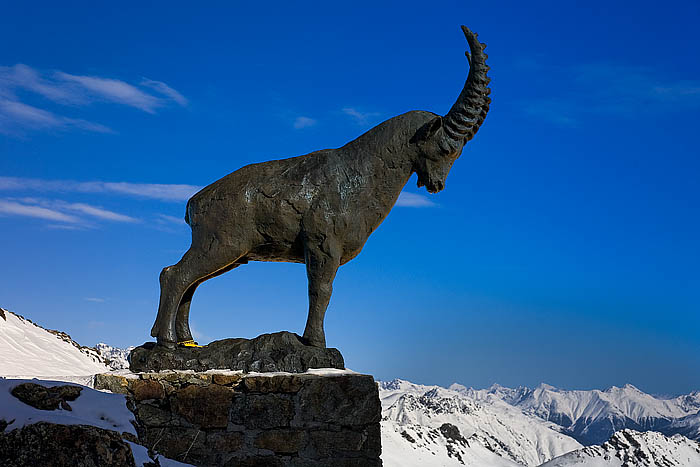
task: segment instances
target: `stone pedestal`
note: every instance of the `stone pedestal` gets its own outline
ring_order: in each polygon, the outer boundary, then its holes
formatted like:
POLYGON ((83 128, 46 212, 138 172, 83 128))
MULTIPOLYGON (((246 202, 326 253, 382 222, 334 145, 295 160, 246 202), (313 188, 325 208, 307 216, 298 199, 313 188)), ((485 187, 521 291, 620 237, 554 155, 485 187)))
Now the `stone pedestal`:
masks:
POLYGON ((284 331, 259 336, 253 339, 234 338, 215 341, 201 348, 185 347, 170 349, 150 343, 135 348, 130 354, 130 369, 134 372, 172 370, 183 370, 206 371, 212 369, 226 369, 261 372, 281 372, 302 373, 311 368, 331 368, 344 369, 344 361, 340 352, 333 348, 322 348, 306 345, 303 338, 293 333, 284 331))
POLYGON ((260 374, 246 374, 230 371, 209 371, 202 373, 179 371, 134 374, 127 377, 111 374, 97 375, 96 387, 126 394, 129 408, 136 416, 140 443, 166 457, 200 466, 307 466, 362 467, 381 466, 381 447, 380 428, 381 408, 376 384, 371 376, 336 370, 328 370, 297 374, 282 373, 260 374))

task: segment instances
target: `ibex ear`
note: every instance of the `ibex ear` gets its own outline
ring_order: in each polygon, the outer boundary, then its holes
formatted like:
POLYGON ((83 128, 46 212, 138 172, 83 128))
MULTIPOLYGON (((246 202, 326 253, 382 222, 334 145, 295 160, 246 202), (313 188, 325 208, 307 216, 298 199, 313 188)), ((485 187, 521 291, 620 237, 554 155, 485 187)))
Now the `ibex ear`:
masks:
POLYGON ((436 115, 436 117, 418 129, 411 142, 419 144, 423 143, 432 139, 435 134, 442 126, 442 117, 436 115))
POLYGON ((417 144, 424 156, 429 159, 437 161, 449 154, 449 149, 443 147, 442 143, 444 139, 443 132, 443 117, 437 116, 419 129, 414 136, 411 142, 417 144))

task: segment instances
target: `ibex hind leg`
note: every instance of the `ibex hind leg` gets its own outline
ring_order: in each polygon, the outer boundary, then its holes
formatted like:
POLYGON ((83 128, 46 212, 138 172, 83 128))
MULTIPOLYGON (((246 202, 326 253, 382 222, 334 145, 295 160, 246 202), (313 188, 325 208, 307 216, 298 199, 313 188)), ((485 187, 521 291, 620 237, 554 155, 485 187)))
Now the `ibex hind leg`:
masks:
POLYGON ((190 305, 196 288, 203 282, 226 272, 227 272, 241 265, 238 263, 234 263, 219 271, 204 278, 197 281, 189 287, 187 289, 183 295, 176 316, 175 326, 177 342, 182 342, 194 339, 193 338, 189 324, 190 305))
POLYGON ((191 302, 195 291, 197 287, 202 281, 197 281, 186 290, 180 302, 176 316, 175 327, 177 342, 183 342, 193 339, 189 324, 189 315, 191 302))
POLYGON ((158 314, 150 334, 158 339, 158 343, 170 348, 174 347, 177 341, 176 324, 177 312, 187 291, 196 283, 229 267, 239 259, 245 252, 229 247, 223 247, 215 238, 206 249, 191 247, 177 264, 163 269, 160 278, 161 293, 158 314))

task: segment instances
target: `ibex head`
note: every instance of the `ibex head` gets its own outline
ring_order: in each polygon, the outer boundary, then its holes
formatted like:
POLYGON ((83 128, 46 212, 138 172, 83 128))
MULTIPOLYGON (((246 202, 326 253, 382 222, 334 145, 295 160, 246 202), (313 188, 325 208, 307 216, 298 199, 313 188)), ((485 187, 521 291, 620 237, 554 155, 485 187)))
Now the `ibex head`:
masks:
POLYGON ((465 26, 461 26, 472 53, 466 52, 470 67, 467 80, 457 100, 445 117, 438 116, 419 129, 413 140, 418 145, 419 153, 414 169, 418 176, 418 187, 425 186, 429 192, 436 193, 444 188, 447 175, 455 160, 459 157, 466 142, 472 139, 485 119, 490 102, 488 85, 491 79, 486 75, 489 68, 485 63, 487 56, 484 52, 486 45, 479 42, 476 35, 465 26))

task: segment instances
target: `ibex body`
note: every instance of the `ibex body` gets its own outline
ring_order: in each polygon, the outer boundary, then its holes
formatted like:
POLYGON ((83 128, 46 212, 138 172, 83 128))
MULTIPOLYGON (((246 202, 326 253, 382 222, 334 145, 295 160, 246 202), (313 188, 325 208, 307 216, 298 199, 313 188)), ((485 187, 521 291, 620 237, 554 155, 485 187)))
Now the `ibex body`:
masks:
POLYGON ((156 321, 150 333, 163 345, 170 346, 192 339, 188 323, 190 303, 196 287, 204 281, 250 261, 305 262, 308 276, 309 312, 304 337, 310 345, 325 346, 324 317, 332 292, 332 284, 338 268, 358 255, 367 239, 388 214, 411 175, 417 172, 419 185, 434 193, 443 189, 448 172, 467 141, 472 138, 485 118, 490 103, 484 47, 467 28, 462 27, 471 49, 470 70, 464 89, 448 114, 443 117, 424 111, 412 111, 387 120, 341 148, 317 151, 303 156, 254 164, 242 168, 204 188, 188 201, 185 219, 192 228, 192 245, 180 261, 162 271, 160 304, 156 321))

